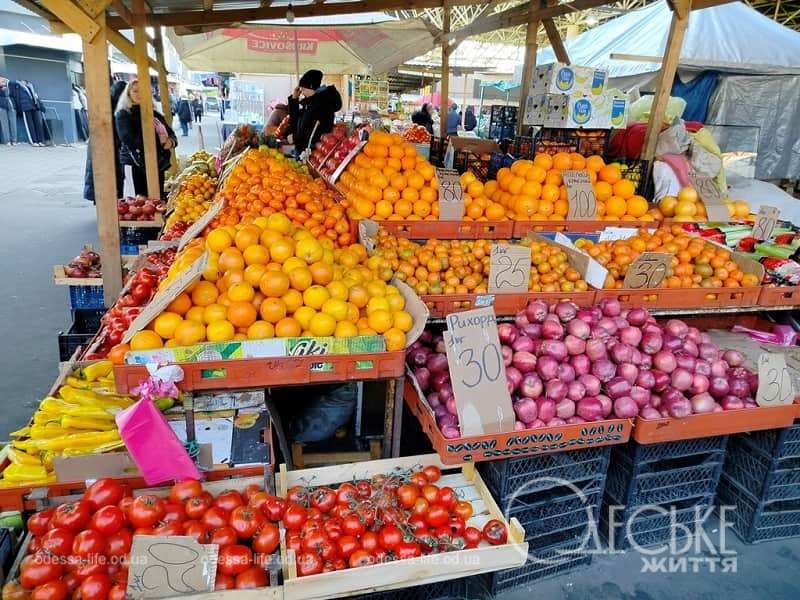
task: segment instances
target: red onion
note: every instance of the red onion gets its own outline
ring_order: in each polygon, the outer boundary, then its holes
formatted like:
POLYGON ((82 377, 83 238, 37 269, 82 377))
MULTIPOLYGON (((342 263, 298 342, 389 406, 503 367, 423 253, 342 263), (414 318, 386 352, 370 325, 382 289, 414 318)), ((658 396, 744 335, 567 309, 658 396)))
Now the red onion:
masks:
POLYGON ((744 408, 757 408, 758 406, 754 401, 748 402, 748 400, 753 400, 748 398, 746 398, 744 404, 744 408))
POLYGON ((577 311, 577 307, 573 302, 563 301, 556 304, 554 312, 559 318, 563 322, 568 322, 574 319, 576 315, 577 311))
POLYGON ((691 339, 685 339, 682 348, 682 352, 696 358, 699 354, 699 349, 697 345, 691 339))
POLYGON ((514 431, 523 431, 526 429, 526 425, 522 422, 517 420, 514 425, 514 431))
POLYGON ((692 383, 689 389, 689 392, 696 395, 705 393, 708 391, 710 384, 709 380, 706 376, 699 374, 695 373, 692 378, 692 383))
POLYGON ((442 337, 439 336, 434 346, 434 352, 438 354, 445 355, 446 353, 446 345, 442 337))
POLYGON ((548 304, 542 300, 534 300, 528 304, 525 310, 525 313, 530 323, 540 323, 544 322, 549 310, 548 304))
POLYGON ((670 335, 675 337, 681 339, 685 338, 688 333, 689 329, 686 323, 678 319, 669 319, 664 328, 666 332, 670 335))
POLYGON ((512 347, 513 352, 526 352, 530 353, 533 347, 533 340, 525 335, 521 335, 513 342, 512 347))
POLYGON ((668 400, 664 398, 664 405, 669 416, 673 418, 684 418, 688 416, 692 413, 692 406, 688 399, 685 398, 682 394, 678 393, 678 396, 672 397, 668 400))
POLYGON ((746 379, 740 378, 731 378, 729 381, 730 390, 730 394, 736 396, 740 398, 744 398, 748 396, 750 392, 749 388, 749 384, 746 379))
POLYGON ((586 396, 586 389, 584 385, 578 381, 573 381, 568 384, 567 398, 571 400, 576 402, 580 400, 586 396))
POLYGON ((618 342, 612 346, 610 354, 612 359, 617 365, 630 362, 633 356, 632 347, 626 343, 618 342))
POLYGON ((695 362, 694 372, 697 374, 703 375, 707 377, 711 376, 711 363, 704 359, 698 358, 695 362))
POLYGON ((578 424, 586 422, 586 420, 576 415, 574 415, 566 420, 567 425, 568 424, 578 424))
POLYGON ((653 364, 655 368, 668 374, 673 372, 677 367, 677 362, 675 356, 670 352, 666 350, 661 350, 653 356, 653 364))
POLYGON ((426 347, 422 346, 414 350, 407 355, 408 363, 413 367, 423 367, 426 365, 428 358, 431 353, 430 349, 426 347))
POLYGON ((632 418, 638 416, 639 408, 630 396, 623 396, 614 400, 614 413, 617 418, 632 418))
POLYGON ((530 423, 526 423, 528 429, 533 429, 545 427, 545 422, 540 419, 537 418, 537 419, 530 423))
POLYGON ((695 327, 691 326, 688 329, 686 336, 686 340, 697 344, 701 343, 701 335, 699 329, 695 327))
POLYGON ((539 412, 536 402, 530 398, 523 398, 513 404, 513 406, 517 417, 522 421, 526 423, 532 422, 537 419, 539 412))
POLYGON ((664 343, 664 349, 672 352, 676 352, 682 348, 683 342, 680 338, 667 334, 663 337, 664 343))
POLYGON ((651 393, 650 398, 649 405, 654 408, 658 408, 661 404, 662 400, 660 395, 651 393))
POLYGON ((584 353, 579 355, 573 356, 570 359, 570 364, 578 377, 579 376, 590 372, 591 366, 591 362, 588 357, 584 353))
POLYGON ((581 320, 590 325, 596 322, 597 318, 593 310, 589 309, 580 309, 577 313, 577 319, 581 320))
POLYGON ((448 412, 454 415, 457 415, 457 408, 454 397, 452 397, 447 400, 445 407, 446 406, 448 412))
POLYGON ((514 353, 512 360, 513 367, 519 370, 523 374, 528 373, 535 370, 537 361, 537 358, 532 353, 525 351, 519 351, 514 353))
POLYGON ((576 415, 588 421, 594 421, 603 418, 603 407, 599 400, 595 397, 586 397, 579 401, 576 408, 576 415))
POLYGON ((547 340, 559 340, 563 338, 564 334, 564 327, 558 321, 547 319, 542 325, 542 337, 547 340))
POLYGON ((556 405, 555 401, 549 398, 540 398, 536 400, 538 411, 538 418, 546 423, 556 415, 555 409, 556 405))
POLYGON ((458 421, 457 416, 453 414, 446 412, 437 418, 437 423, 440 427, 449 426, 458 426, 458 421))
POLYGON ((616 326, 618 334, 621 330, 626 328, 630 326, 630 325, 626 319, 620 316, 621 317, 616 317, 614 318, 614 322, 616 326))
POLYGON ((750 389, 751 394, 755 394, 758 388, 759 381, 757 373, 749 373, 747 378, 750 389))
POLYGON ((747 380, 750 374, 750 370, 745 367, 737 367, 729 369, 727 374, 729 378, 739 378, 747 380))
POLYGON ((556 378, 559 362, 551 356, 544 355, 537 358, 536 370, 543 381, 547 381, 556 378))
POLYGON ((663 335, 663 329, 650 317, 647 322, 642 328, 643 334, 654 333, 660 336, 663 335))
POLYGON ((615 374, 615 367, 613 363, 607 359, 604 358, 593 362, 591 373, 595 376, 602 382, 606 382, 612 379, 615 374))
POLYGON ((684 391, 688 391, 691 386, 693 377, 692 373, 685 369, 678 367, 671 374, 671 383, 672 387, 682 392, 684 391))
POLYGON ((496 326, 500 343, 510 345, 516 340, 517 334, 517 330, 514 326, 509 323, 500 323, 496 326))
POLYGON ((725 377, 717 377, 715 376, 710 379, 708 392, 715 398, 719 399, 728 395, 730 391, 730 387, 728 381, 725 377))
POLYGON ((423 330, 423 331, 420 335, 418 341, 425 344, 430 343, 433 341, 433 333, 429 330, 423 330))
POLYGON ((692 396, 691 401, 692 409, 694 413, 705 413, 712 412, 715 405, 714 399, 707 393, 700 393, 692 396))
POLYGON ((443 372, 434 373, 431 378, 431 387, 436 391, 441 393, 443 388, 446 386, 450 387, 450 379, 449 372, 441 371, 443 372))
POLYGON ((557 378, 567 384, 575 380, 576 376, 575 370, 573 368, 569 363, 561 363, 558 367, 557 378))
POLYGON ((596 333, 601 334, 605 336, 611 336, 615 334, 617 330, 617 326, 614 320, 608 317, 602 317, 598 322, 596 326, 593 331, 596 333))
POLYGON ((596 376, 587 373, 579 376, 578 381, 582 386, 583 384, 586 396, 597 396, 601 390, 601 382, 596 376))
POLYGON ((533 346, 531 351, 533 354, 538 356, 540 354, 540 350, 544 340, 543 340, 539 338, 532 338, 533 342, 533 346))
POLYGON ((715 403, 713 407, 712 413, 714 413, 723 412, 724 410, 720 404, 715 403))
POLYGON ((511 393, 518 388, 522 381, 523 375, 517 368, 512 366, 506 369, 506 377, 508 385, 509 391, 511 393))
POLYGON ((566 399, 561 400, 556 403, 556 416, 563 419, 567 419, 575 415, 576 410, 576 406, 574 401, 564 398, 566 399))
POLYGON ((734 350, 728 349, 723 353, 722 358, 732 367, 736 367, 741 366, 744 362, 744 357, 741 352, 734 350))
POLYGON ((695 368, 696 361, 694 357, 681 351, 675 354, 676 363, 678 368, 682 368, 688 371, 693 372, 695 368))
POLYGON ((541 337, 541 324, 537 323, 532 323, 527 325, 522 329, 522 333, 533 340, 535 340, 541 337))
POLYGON ((670 382, 670 378, 669 374, 659 370, 653 370, 652 372, 655 378, 655 382, 652 388, 653 391, 660 392, 664 390, 669 386, 670 382))
POLYGON ((439 394, 437 392, 433 392, 428 394, 426 398, 428 404, 432 409, 436 409, 437 407, 441 407, 443 406, 441 402, 439 394))
POLYGON ((607 358, 607 351, 604 343, 601 339, 593 338, 586 341, 586 348, 585 352, 588 358, 593 362, 607 358))
POLYGON ((700 332, 700 343, 706 344, 713 343, 709 334, 705 332, 700 332))
POLYGON ((653 388, 655 384, 656 379, 652 371, 648 370, 641 370, 638 374, 635 381, 636 385, 649 390, 653 388))
POLYGON ((446 426, 441 429, 443 437, 447 439, 456 439, 461 437, 460 431, 458 427, 452 426, 446 426))
POLYGON ((541 396, 543 389, 543 385, 541 380, 535 373, 529 373, 523 378, 519 388, 519 390, 522 396, 535 399, 541 396))
POLYGON ((727 377, 728 365, 724 360, 718 359, 711 362, 711 375, 715 377, 727 377))
POLYGON ((539 350, 539 355, 546 355, 551 357, 560 362, 565 360, 568 356, 567 347, 565 343, 559 340, 544 340, 539 350))
MULTIPOLYGON (((564 341, 568 354, 572 356, 581 355, 585 353, 586 347, 586 342, 582 339, 569 333, 565 338, 564 341)), ((575 320, 574 322, 580 322, 582 321, 575 320)))
POLYGON ((649 315, 648 311, 643 308, 631 308, 627 313, 626 318, 631 325, 635 327, 642 327, 646 322, 649 315))
POLYGON ((660 414, 662 418, 666 418, 670 417, 669 413, 666 407, 663 407, 659 409, 660 414))
POLYGON ((567 332, 571 335, 582 340, 586 340, 589 339, 591 332, 591 328, 589 324, 583 320, 579 319, 574 319, 567 324, 567 332))
POLYGON ((448 411, 445 405, 441 404, 437 406, 432 408, 435 416, 438 423, 443 415, 449 415, 453 417, 448 411))
POLYGON ((429 370, 425 367, 421 367, 413 370, 413 374, 421 390, 425 393, 430 388, 431 378, 431 374, 429 370))
POLYGON ((653 355, 659 352, 663 346, 663 339, 660 332, 659 333, 651 332, 644 332, 642 338, 640 345, 642 352, 649 355, 653 355))
POLYGON ((448 368, 448 363, 446 354, 433 353, 429 355, 426 362, 426 366, 433 376, 441 372, 447 372, 448 368))
POLYGON ((548 427, 558 427, 566 425, 566 421, 565 420, 558 417, 555 417, 551 419, 546 423, 547 428, 548 427))
POLYGON ((698 347, 698 352, 700 357, 708 361, 713 361, 719 359, 719 348, 715 345, 711 343, 701 343, 698 347))
POLYGON ((636 346, 640 343, 643 336, 641 330, 635 327, 629 326, 623 328, 619 330, 618 334, 621 341, 631 346, 636 346))
POLYGON ((530 323, 524 311, 520 311, 515 317, 514 325, 520 330, 524 330, 525 327, 530 324, 530 323))
POLYGON ((511 365, 513 356, 513 350, 509 346, 503 345, 501 347, 501 352, 503 360, 504 366, 507 367, 511 365))
POLYGON ((631 389, 630 394, 631 399, 635 402, 638 407, 641 408, 648 405, 650 401, 650 395, 649 391, 641 387, 637 386, 633 386, 631 389))
POLYGON ((633 384, 636 380, 639 373, 639 369, 634 365, 630 363, 623 363, 617 367, 617 375, 623 378, 629 382, 627 383, 633 384))
POLYGON ((566 398, 568 387, 564 382, 558 379, 553 379, 545 382, 545 396, 554 400, 557 402, 565 398, 566 398))
POLYGON ((640 354, 641 358, 639 365, 641 369, 652 369, 652 356, 648 354, 640 354))
POLYGON ((631 383, 622 377, 614 377, 608 381, 604 387, 606 393, 610 398, 615 399, 620 397, 629 395, 631 388, 631 383))
POLYGON ((595 397, 600 402, 601 406, 601 413, 604 418, 608 417, 611 413, 613 409, 613 401, 606 396, 601 394, 595 397))
POLYGON ((647 406, 642 408, 639 414, 642 418, 647 419, 657 419, 661 418, 660 412, 654 408, 649 406, 647 406))
POLYGON ((615 299, 604 299, 600 301, 599 307, 604 315, 608 317, 615 317, 621 315, 621 306, 619 302, 615 299))

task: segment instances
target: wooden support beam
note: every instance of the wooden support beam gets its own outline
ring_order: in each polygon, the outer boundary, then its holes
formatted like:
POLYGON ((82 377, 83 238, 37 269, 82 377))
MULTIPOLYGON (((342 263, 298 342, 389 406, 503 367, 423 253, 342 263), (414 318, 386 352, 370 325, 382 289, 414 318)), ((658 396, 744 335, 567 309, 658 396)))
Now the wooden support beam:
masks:
POLYGON ((90 144, 101 260, 103 265, 102 273, 105 305, 110 307, 116 300, 122 290, 122 280, 117 203, 117 194, 115 152, 113 130, 113 112, 110 99, 108 49, 105 31, 105 16, 102 12, 93 22, 98 26, 98 32, 92 40, 83 42, 84 72, 88 103, 88 113, 91 135, 90 144))
POLYGON ((671 8, 676 15, 680 18, 683 19, 687 18, 691 9, 691 0, 668 0, 671 8))
POLYGON ((652 105, 641 158, 650 161, 654 159, 658 136, 662 127, 665 111, 670 95, 681 52, 684 37, 689 21, 688 10, 682 18, 678 12, 673 12, 664 58, 657 80, 654 99, 652 105))
MULTIPOLYGON (((526 38, 526 47, 523 66, 520 99, 520 103, 517 115, 517 135, 522 135, 525 126, 524 121, 524 116, 527 100, 530 93, 530 89, 533 79, 533 74, 536 68, 536 57, 538 49, 538 33, 541 21, 537 20, 532 20, 527 23, 526 38)), ((533 14, 544 5, 544 0, 529 0, 528 7, 529 12, 533 14)))
POLYGON ((126 23, 126 27, 123 28, 132 28, 134 20, 131 12, 123 2, 122 0, 112 0, 112 5, 114 9, 122 20, 126 23))
MULTIPOLYGON (((164 59, 163 39, 161 27, 154 28, 154 46, 156 57, 158 76, 159 92, 163 114, 168 123, 172 123, 171 99, 170 99, 166 65, 164 59)), ((176 152, 174 148, 171 151, 171 164, 173 169, 177 168, 176 152)))
POLYGON ((30 0, 13 0, 18 4, 24 8, 36 14, 42 18, 52 22, 55 16, 34 2, 30 0))
POLYGON ((80 8, 70 0, 40 0, 43 6, 82 38, 84 42, 91 42, 94 37, 99 31, 100 27, 80 8))
POLYGON ((150 80, 148 50, 148 43, 145 29, 146 23, 145 5, 144 0, 134 0, 133 4, 135 45, 134 46, 139 85, 141 124, 147 182, 148 196, 152 198, 160 198, 159 172, 157 159, 156 140, 153 111, 153 98, 150 80))
POLYGON ((447 34, 450 34, 451 10, 447 0, 442 5, 442 33, 444 34, 441 45, 441 66, 442 72, 440 96, 440 137, 444 138, 447 134, 447 126, 449 107, 449 60, 451 52, 450 42, 447 34))
MULTIPOLYGON (((129 59, 135 62, 136 60, 135 46, 130 40, 117 31, 111 28, 107 28, 107 35, 108 41, 112 44, 129 59)), ((148 56, 149 67, 155 70, 158 70, 158 66, 157 62, 148 56)))
POLYGON ((553 18, 543 19, 543 24, 548 38, 557 60, 566 64, 570 64, 569 57, 560 34, 553 18))
POLYGON ((105 11, 112 0, 74 0, 82 10, 93 19, 97 17, 100 13, 105 11))

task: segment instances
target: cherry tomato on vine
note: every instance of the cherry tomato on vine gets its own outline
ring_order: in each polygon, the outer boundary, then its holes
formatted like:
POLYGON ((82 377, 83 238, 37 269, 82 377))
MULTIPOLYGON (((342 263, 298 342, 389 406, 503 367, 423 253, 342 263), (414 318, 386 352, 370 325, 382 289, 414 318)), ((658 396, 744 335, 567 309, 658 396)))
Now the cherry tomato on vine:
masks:
POLYGON ((373 489, 371 485, 368 481, 361 480, 356 483, 356 488, 358 497, 362 499, 366 499, 370 498, 373 492, 373 489))
POLYGON ((437 502, 449 510, 452 510, 456 504, 457 500, 456 494, 452 488, 448 486, 445 486, 438 489, 438 500, 437 502))
POLYGON ((345 535, 349 535, 358 538, 365 532, 365 525, 356 514, 352 514, 342 519, 342 529, 345 535))
POLYGON ((349 558, 348 563, 350 568, 355 568, 359 567, 368 566, 374 563, 374 557, 368 552, 362 549, 357 549, 349 558))
POLYGON ((399 544, 395 550, 395 555, 400 559, 404 559, 417 557, 421 555, 421 548, 419 544, 415 542, 406 542, 404 541, 399 544))
POLYGON ((436 485, 428 484, 421 488, 420 495, 427 500, 427 502, 431 505, 438 503, 439 499, 439 489, 436 485))
POLYGON ((470 502, 464 501, 458 501, 452 510, 455 514, 461 517, 465 522, 469 520, 473 514, 473 508, 470 502))
POLYGON ((426 515, 425 516, 426 522, 429 526, 434 528, 439 527, 447 523, 449 516, 447 509, 440 505, 435 505, 430 507, 426 515))
POLYGON ((466 525, 464 519, 459 516, 455 515, 450 517, 447 522, 446 526, 450 532, 451 535, 455 537, 459 537, 463 535, 466 525))
POLYGON ((419 496, 419 489, 416 485, 408 484, 402 484, 397 491, 397 496, 401 506, 411 509, 419 496))
POLYGON ((350 483, 344 483, 337 489, 337 503, 346 506, 350 506, 358 501, 358 492, 356 487, 350 483))
POLYGON ((425 467, 422 472, 430 483, 434 483, 441 478, 441 468, 431 465, 425 467))
POLYGON ((395 550, 403 541, 403 535, 401 530, 395 525, 383 525, 379 531, 378 536, 378 541, 383 548, 387 550, 395 550))
POLYGON ((355 537, 344 535, 337 542, 339 549, 339 553, 345 560, 349 559, 352 554, 361 547, 359 542, 355 537))
POLYGON ((410 477, 410 483, 411 483, 421 488, 429 483, 428 479, 423 472, 414 472, 410 477))
POLYGON ((371 531, 366 531, 361 537, 360 541, 363 549, 371 553, 375 551, 379 547, 379 543, 378 534, 371 531))
POLYGON ((430 508, 429 502, 423 497, 418 497, 411 509, 413 514, 418 515, 425 516, 430 508))

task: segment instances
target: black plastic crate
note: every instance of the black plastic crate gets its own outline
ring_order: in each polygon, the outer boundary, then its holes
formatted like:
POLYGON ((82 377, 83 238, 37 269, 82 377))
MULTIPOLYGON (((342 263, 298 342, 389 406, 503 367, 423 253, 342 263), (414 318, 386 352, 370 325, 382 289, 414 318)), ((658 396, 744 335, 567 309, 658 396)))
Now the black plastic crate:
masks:
POLYGON ((535 138, 530 136, 515 136, 511 152, 517 159, 534 159, 535 138))
POLYGON ((100 320, 106 309, 77 309, 73 311, 74 321, 70 328, 67 332, 59 332, 58 336, 59 360, 63 362, 70 359, 78 347, 86 345, 94 336, 100 327, 100 320))
POLYGON ((735 510, 725 510, 725 518, 732 519, 733 529, 740 539, 746 543, 756 543, 800 536, 800 501, 796 500, 787 501, 759 502, 745 490, 737 486, 734 482, 723 475, 719 483, 717 500, 719 506, 735 506, 735 510))
POLYGON ((492 153, 489 165, 488 175, 489 179, 496 179, 497 172, 502 168, 511 166, 516 159, 512 154, 506 153, 496 152, 492 153))
POLYGON ((122 255, 138 255, 140 246, 145 245, 150 241, 157 239, 159 234, 159 228, 155 227, 120 227, 120 251, 122 255))
POLYGON ((751 447, 771 458, 779 458, 800 457, 800 422, 788 428, 759 431, 748 434, 741 434, 738 438, 751 447))
POLYGON ((429 161, 433 166, 442 168, 444 165, 444 157, 447 147, 447 138, 433 136, 430 142, 429 161))
POLYGON ((485 462, 478 465, 482 475, 498 503, 503 506, 510 497, 524 487, 522 494, 526 495, 553 488, 563 486, 565 482, 577 482, 595 478, 606 473, 611 448, 607 446, 567 452, 561 452, 536 456, 485 462))
POLYGON ((628 461, 641 463, 688 457, 701 454, 717 453, 721 454, 725 452, 728 439, 727 436, 712 437, 695 439, 655 444, 640 444, 633 442, 623 445, 614 446, 612 459, 618 456, 625 457, 628 461))
POLYGON ((483 600, 489 598, 487 582, 487 576, 483 575, 475 576, 432 583, 424 585, 409 587, 383 592, 379 592, 354 596, 357 600, 483 600))
POLYGON ((628 179, 636 184, 636 194, 649 199, 654 197, 655 189, 652 175, 649 171, 649 161, 642 159, 612 157, 608 156, 603 158, 607 164, 617 163, 621 166, 622 177, 628 179))
POLYGON ((513 517, 518 520, 529 535, 539 532, 556 530, 565 526, 558 523, 562 521, 567 525, 584 522, 591 519, 596 520, 600 503, 605 485, 605 474, 584 481, 557 486, 549 489, 517 497, 500 507, 507 519, 513 517))
POLYGON ((585 157, 593 155, 605 155, 607 150, 610 130, 589 129, 542 128, 536 134, 534 144, 534 153, 540 153, 555 154, 559 152, 565 152, 569 153, 576 152, 585 157))
POLYGON ((776 458, 770 458, 759 452, 753 452, 751 447, 745 442, 738 439, 734 439, 730 442, 723 471, 725 475, 740 487, 748 491, 753 497, 764 501, 779 500, 800 499, 800 457, 776 458))

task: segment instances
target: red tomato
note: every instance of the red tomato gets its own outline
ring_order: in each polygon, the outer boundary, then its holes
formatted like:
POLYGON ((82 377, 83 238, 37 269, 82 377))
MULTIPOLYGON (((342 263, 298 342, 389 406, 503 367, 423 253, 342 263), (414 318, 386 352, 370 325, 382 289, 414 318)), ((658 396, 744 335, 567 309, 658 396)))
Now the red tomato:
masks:
POLYGON ((387 550, 393 550, 398 547, 403 540, 403 535, 401 530, 394 525, 385 525, 379 530, 378 537, 380 545, 387 550))
POLYGON ((112 535, 121 529, 125 524, 126 519, 124 513, 115 505, 106 505, 92 515, 89 526, 94 530, 106 536, 112 535))
POLYGON ((67 587, 69 595, 80 586, 80 581, 74 573, 67 573, 62 576, 61 581, 65 583, 67 587))
POLYGON ((337 494, 332 489, 325 487, 321 487, 312 491, 310 495, 310 502, 311 506, 317 508, 323 513, 327 513, 336 505, 337 499, 337 494))
POLYGON ((324 522, 320 520, 307 520, 300 529, 300 533, 302 537, 304 537, 313 533, 320 532, 324 526, 324 522))
POLYGON ((218 565, 218 572, 228 575, 237 575, 248 569, 252 563, 252 551, 246 546, 233 544, 219 548, 218 565))
POLYGON ((204 544, 208 543, 209 537, 209 530, 202 522, 195 520, 184 521, 183 525, 184 535, 194 538, 199 543, 204 544))
POLYGON ((329 514, 331 517, 335 517, 341 519, 348 515, 353 513, 354 511, 353 509, 347 506, 337 504, 330 512, 329 514))
POLYGON ((350 568, 354 568, 366 566, 370 565, 374 563, 374 557, 368 552, 362 549, 358 549, 351 555, 348 562, 350 568))
POLYGON ((20 582, 24 588, 32 589, 38 586, 57 579, 62 575, 63 569, 59 559, 52 557, 41 552, 30 556, 30 560, 26 560, 22 566, 20 572, 20 582))
POLYGON ((320 556, 315 553, 306 552, 299 555, 296 561, 297 575, 300 577, 321 573, 323 569, 323 562, 320 556))
POLYGON ((53 580, 36 587, 32 592, 30 596, 30 600, 65 600, 69 591, 66 583, 60 580, 53 580))
POLYGON ((419 489, 417 486, 409 484, 404 484, 399 487, 397 491, 397 495, 401 506, 411 509, 419 496, 419 489))
POLYGON ((431 527, 436 528, 446 524, 448 520, 449 516, 447 509, 440 505, 435 505, 430 507, 426 515, 425 514, 426 523, 431 527))
POLYGON ((305 508, 296 504, 289 504, 283 516, 283 523, 288 530, 299 530, 307 520, 307 512, 305 508))
POLYGON ((429 502, 424 498, 420 496, 415 502, 412 508, 412 513, 416 515, 426 515, 429 509, 429 502))
POLYGON ((84 579, 79 588, 79 592, 81 600, 106 600, 108 596, 112 586, 110 578, 105 574, 93 574, 84 579))
POLYGON ((254 494, 259 493, 263 493, 264 491, 262 487, 257 484, 248 484, 242 493, 244 499, 246 503, 249 503, 250 499, 254 494))
POLYGON ((306 509, 307 520, 322 520, 323 513, 316 507, 310 507, 306 509))
POLYGON ((366 528, 370 528, 375 522, 378 512, 375 507, 362 502, 355 511, 357 515, 366 528))
POLYGON ((150 527, 138 527, 140 528, 136 528, 133 532, 133 536, 141 535, 144 536, 150 535, 154 535, 154 528, 150 527))
POLYGON ((201 522, 207 526, 211 531, 228 525, 229 513, 218 507, 212 506, 201 516, 201 522))
POLYGON ((438 503, 442 505, 449 510, 453 509, 457 501, 456 495, 453 489, 448 486, 443 486, 438 491, 438 503))
POLYGON ((308 489, 304 487, 300 486, 294 486, 288 489, 286 498, 287 502, 292 503, 298 504, 302 506, 308 506, 308 489))
POLYGON ((63 527, 75 532, 85 529, 89 522, 91 514, 90 504, 84 501, 65 503, 56 508, 50 523, 51 527, 63 527))
POLYGON ((181 523, 187 519, 187 517, 183 503, 167 502, 165 505, 165 513, 161 520, 163 523, 177 522, 181 523))
POLYGON ((324 561, 329 561, 334 559, 338 557, 338 545, 334 542, 326 538, 319 547, 318 551, 320 555, 324 561))
POLYGON ((483 537, 490 545, 501 545, 506 543, 508 534, 505 524, 495 518, 485 523, 482 531, 483 537))
POLYGON ((128 576, 128 570, 127 566, 119 568, 119 571, 112 576, 112 582, 116 584, 117 583, 121 584, 125 588, 127 588, 128 576))
POLYGON ((292 550, 297 554, 301 551, 302 547, 302 537, 299 532, 295 531, 288 531, 286 534, 286 543, 288 548, 292 550))
POLYGON ((439 500, 439 489, 436 485, 428 484, 421 488, 421 497, 425 498, 430 505, 436 504, 439 500))
POLYGON ((27 549, 26 554, 33 554, 40 550, 42 546, 42 541, 41 543, 42 538, 34 536, 31 539, 27 549))
POLYGON ((91 510, 95 511, 105 506, 118 504, 125 494, 125 490, 121 484, 113 479, 109 478, 102 478, 97 480, 91 485, 88 488, 84 494, 84 500, 89 503, 91 510))
POLYGON ((175 521, 166 523, 162 521, 160 525, 154 529, 154 535, 163 536, 180 536, 184 534, 183 522, 177 522, 175 521))
POLYGON ((408 523, 412 528, 416 536, 418 531, 426 529, 427 527, 424 516, 417 514, 413 514, 408 518, 408 523))
POLYGON ((422 472, 430 483, 434 483, 441 478, 441 468, 431 465, 424 468, 422 472))
POLYGON ((217 573, 215 581, 215 591, 222 590, 226 590, 235 589, 235 580, 233 576, 217 573))
POLYGON ((153 495, 143 495, 134 499, 129 510, 128 518, 131 524, 135 527, 148 527, 152 526, 158 521, 162 519, 165 513, 165 504, 163 500, 153 495))
POLYGON ((233 528, 229 526, 224 526, 212 531, 209 543, 219 545, 220 547, 237 544, 238 539, 237 534, 233 528))
POLYGON ((465 522, 469 520, 473 514, 473 509, 471 503, 466 501, 458 501, 452 510, 456 515, 461 517, 465 522))
POLYGON ((85 558, 73 557, 78 560, 75 565, 74 572, 78 579, 83 581, 88 577, 94 575, 107 575, 107 562, 104 556, 100 555, 94 555, 85 558))
POLYGON ((232 490, 228 490, 219 495, 214 501, 213 505, 226 511, 231 512, 236 508, 245 504, 245 503, 241 495, 237 492, 232 490))
POLYGON ((358 492, 356 487, 350 483, 344 483, 337 489, 337 503, 344 506, 351 506, 358 501, 358 492))
POLYGON ((322 530, 317 530, 304 535, 302 541, 302 549, 306 552, 315 552, 319 553, 320 546, 327 540, 327 537, 322 530))
POLYGON ((362 499, 366 499, 370 498, 373 492, 373 489, 371 485, 368 481, 361 480, 356 483, 356 486, 358 497, 362 499))
POLYGON ((341 557, 338 557, 332 561, 335 570, 342 570, 347 568, 347 565, 345 559, 341 557))
POLYGON ((269 520, 276 523, 282 519, 288 503, 283 499, 271 496, 264 504, 262 511, 269 520))
POLYGON ((464 520, 459 516, 451 516, 448 520, 446 526, 451 536, 458 537, 462 536, 464 533, 466 525, 464 520))
POLYGON ((101 555, 105 553, 107 545, 106 537, 94 530, 90 529, 78 533, 74 539, 72 549, 72 553, 77 556, 86 557, 93 555, 101 555))
POLYGON ((463 536, 466 544, 466 548, 476 548, 482 539, 482 534, 480 530, 474 527, 469 526, 465 528, 463 536))
POLYGON ((34 514, 28 519, 27 524, 28 529, 33 535, 38 536, 44 535, 48 531, 49 527, 48 527, 50 520, 56 510, 52 508, 34 514))
POLYGON ((236 533, 240 540, 249 540, 255 535, 261 525, 266 522, 265 517, 255 509, 247 506, 242 506, 233 510, 229 519, 230 525, 236 533))
POLYGON ((375 550, 373 554, 376 563, 381 563, 385 562, 389 560, 389 552, 385 549, 380 547, 375 550))
POLYGON ((184 512, 189 519, 194 519, 196 520, 202 518, 203 514, 211 507, 211 501, 203 497, 195 497, 186 501, 184 505, 184 512))
POLYGON ((339 549, 339 553, 345 560, 349 559, 352 554, 361 547, 357 539, 351 536, 344 535, 337 542, 339 549))
POLYGON ((268 580, 266 573, 261 567, 253 566, 238 574, 235 579, 235 589, 254 589, 267 586, 268 580))
POLYGON ((122 583, 113 583, 112 587, 108 595, 108 600, 126 600, 126 591, 127 585, 122 583))
POLYGON ((133 502, 133 496, 125 496, 119 501, 118 506, 123 513, 127 519, 129 510, 133 502))
POLYGON ((170 494, 169 497, 171 502, 184 504, 186 501, 199 496, 203 493, 201 482, 193 479, 186 479, 174 484, 170 490, 170 494))
POLYGON ((364 524, 358 516, 354 514, 351 514, 342 519, 342 529, 344 534, 358 538, 365 532, 365 528, 364 524))
POLYGON ((53 528, 44 535, 41 539, 41 548, 47 552, 60 556, 67 556, 72 553, 72 547, 74 536, 73 532, 65 528, 53 528))
POLYGON ((415 542, 402 542, 396 547, 395 554, 398 559, 405 559, 421 556, 421 548, 419 544, 415 542))
POLYGON ((264 514, 263 510, 265 505, 271 496, 267 492, 261 491, 257 491, 249 496, 248 500, 248 506, 252 507, 264 514))
POLYGON ((280 539, 279 528, 273 523, 263 523, 252 541, 252 547, 256 552, 270 555, 276 550, 280 543, 280 539))
POLYGON ((410 483, 411 483, 421 488, 429 483, 428 479, 423 472, 416 472, 410 476, 410 483))
POLYGON ((394 507, 390 507, 381 509, 380 518, 384 524, 389 524, 400 525, 406 522, 406 517, 403 511, 394 507))
POLYGON ((371 531, 367 531, 362 535, 360 540, 363 549, 371 553, 373 553, 379 546, 379 541, 378 534, 371 531))
POLYGON ((132 544, 132 533, 130 529, 126 528, 123 528, 115 533, 107 537, 107 542, 106 553, 109 557, 114 556, 123 556, 127 555, 132 544))

